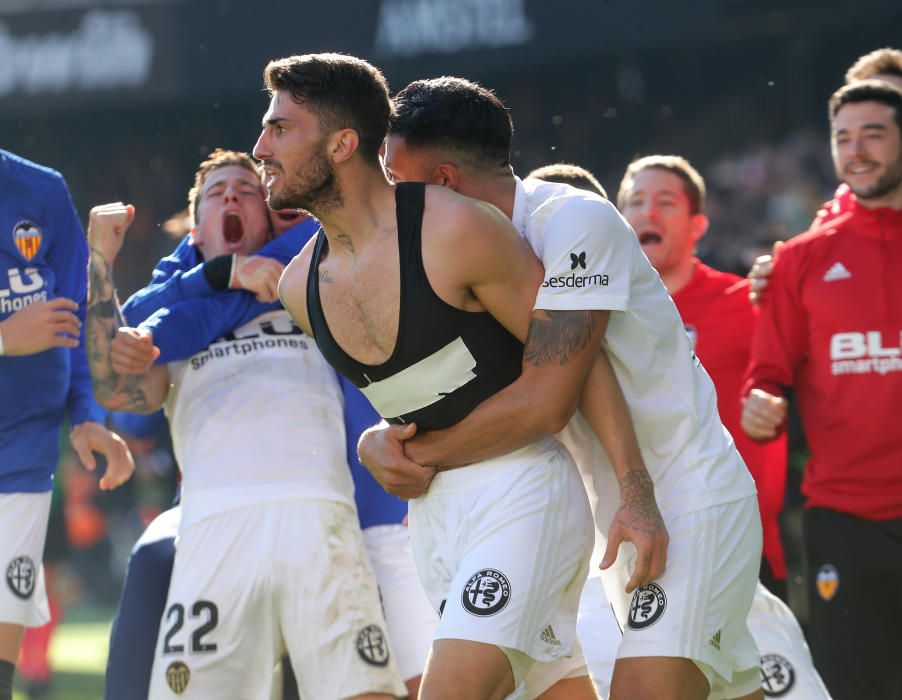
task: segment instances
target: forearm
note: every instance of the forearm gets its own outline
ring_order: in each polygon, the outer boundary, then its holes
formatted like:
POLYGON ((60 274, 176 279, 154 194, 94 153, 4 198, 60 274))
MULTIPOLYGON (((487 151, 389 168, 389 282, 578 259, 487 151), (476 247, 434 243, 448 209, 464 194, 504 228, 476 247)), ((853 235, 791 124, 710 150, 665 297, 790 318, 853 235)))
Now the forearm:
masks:
POLYGON ((536 398, 529 385, 529 381, 521 376, 516 382, 477 406, 466 418, 449 428, 420 434, 405 443, 405 452, 411 460, 425 466, 457 467, 488 459, 511 452, 554 432, 539 420, 543 417, 536 408, 536 398))
POLYGON ((97 251, 91 249, 89 261, 89 289, 85 329, 88 362, 93 382, 95 396, 100 404, 112 410, 144 413, 153 411, 161 406, 163 395, 160 391, 152 391, 151 381, 158 375, 119 375, 113 370, 111 358, 111 342, 118 327, 125 325, 117 301, 112 276, 112 265, 97 251))
POLYGON ((640 451, 634 428, 626 401, 607 354, 602 350, 598 355, 587 379, 580 406, 581 412, 605 450, 622 490, 638 479, 647 478, 647 470, 640 451))
POLYGON ((178 271, 163 282, 151 284, 132 295, 121 308, 128 325, 136 326, 158 310, 189 298, 213 294, 217 291, 209 282, 203 263, 187 271, 178 271))
POLYGON ((600 346, 608 320, 608 312, 590 311, 553 311, 537 310, 533 313, 524 350, 523 370, 519 379, 478 406, 462 421, 449 429, 427 433, 406 442, 406 452, 413 461, 434 466, 459 466, 505 454, 562 429, 579 405, 584 382, 600 346))
POLYGON ((208 297, 186 300, 157 311, 139 326, 153 334, 154 344, 161 350, 157 361, 157 365, 186 359, 208 347, 210 343, 261 314, 281 308, 279 303, 266 304, 257 301, 253 296, 245 292, 227 291, 208 297))

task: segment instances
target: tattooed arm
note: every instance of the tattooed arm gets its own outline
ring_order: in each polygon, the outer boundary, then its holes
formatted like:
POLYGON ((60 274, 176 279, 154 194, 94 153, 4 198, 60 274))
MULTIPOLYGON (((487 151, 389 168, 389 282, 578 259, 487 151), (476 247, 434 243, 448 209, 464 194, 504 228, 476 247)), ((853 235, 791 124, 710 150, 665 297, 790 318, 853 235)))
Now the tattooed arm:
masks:
MULTIPOLYGON (((620 542, 631 541, 637 549, 636 566, 626 588, 627 593, 659 576, 665 569, 669 536, 655 497, 654 484, 642 457, 626 401, 607 354, 602 350, 585 383, 580 411, 603 446, 619 485, 620 502, 607 533, 607 547, 600 567, 609 568, 616 559, 620 542)), ((583 465, 596 468, 600 465, 583 465)))
POLYGON ((89 270, 89 285, 85 332, 88 358, 96 400, 105 407, 112 410, 140 413, 150 413, 161 407, 169 388, 169 375, 166 366, 154 366, 145 375, 120 375, 113 370, 110 353, 112 340, 118 328, 125 324, 116 296, 113 281, 113 263, 123 241, 125 232, 134 214, 134 207, 118 204, 93 208, 90 213, 88 235, 90 247, 89 270))
POLYGON ((609 314, 602 311, 557 311, 535 310, 532 315, 524 350, 522 374, 518 380, 479 405, 462 421, 448 429, 421 434, 405 442, 406 454, 412 461, 433 466, 461 466, 511 452, 538 439, 558 432, 567 424, 580 403, 583 385, 600 349, 609 314))

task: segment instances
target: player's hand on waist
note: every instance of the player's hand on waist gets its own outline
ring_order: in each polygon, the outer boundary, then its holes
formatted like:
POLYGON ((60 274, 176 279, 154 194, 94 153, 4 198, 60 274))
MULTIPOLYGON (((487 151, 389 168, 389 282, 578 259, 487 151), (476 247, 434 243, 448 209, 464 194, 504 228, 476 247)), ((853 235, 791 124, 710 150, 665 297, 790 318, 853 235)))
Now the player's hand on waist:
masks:
POLYGON ((608 568, 615 562, 620 544, 627 541, 633 543, 637 551, 636 565, 632 575, 625 588, 627 594, 663 575, 666 565, 669 536, 655 499, 653 482, 647 472, 637 470, 621 481, 621 501, 608 532, 607 546, 601 565, 602 570, 608 568))
POLYGON ((369 429, 362 434, 358 443, 358 458, 363 465, 367 467, 373 476, 386 491, 405 500, 423 495, 427 491, 435 472, 434 468, 422 466, 410 460, 404 452, 404 442, 412 437, 416 432, 415 424, 399 425, 390 425, 384 422, 369 429))
POLYGON ((87 236, 92 250, 100 254, 108 263, 112 263, 115 259, 124 242, 125 233, 134 218, 135 210, 133 205, 118 202, 97 206, 90 210, 87 236))
POLYGON ((78 306, 76 302, 66 298, 61 297, 46 301, 37 301, 17 311, 0 323, 0 334, 3 344, 3 354, 13 356, 34 354, 56 347, 64 347, 73 348, 78 346, 81 324, 76 314, 78 306))
POLYGON ((258 301, 262 303, 271 303, 278 300, 278 286, 280 278, 285 266, 280 262, 274 259, 262 256, 236 256, 233 271, 230 287, 234 289, 242 289, 255 294, 258 301))
POLYGON ((114 371, 121 375, 142 375, 149 371, 161 351, 154 345, 152 333, 146 329, 138 328, 121 327, 117 331, 111 345, 111 363, 114 371))
POLYGON ((132 456, 124 440, 118 435, 97 422, 86 421, 74 426, 70 434, 70 443, 87 469, 91 471, 97 468, 94 452, 102 454, 106 459, 106 470, 100 481, 100 488, 104 490, 115 489, 130 478, 135 468, 132 456))
POLYGON ((787 415, 787 402, 785 398, 772 395, 760 389, 753 389, 743 403, 741 421, 742 428, 750 438, 757 440, 767 440, 775 438, 787 415))

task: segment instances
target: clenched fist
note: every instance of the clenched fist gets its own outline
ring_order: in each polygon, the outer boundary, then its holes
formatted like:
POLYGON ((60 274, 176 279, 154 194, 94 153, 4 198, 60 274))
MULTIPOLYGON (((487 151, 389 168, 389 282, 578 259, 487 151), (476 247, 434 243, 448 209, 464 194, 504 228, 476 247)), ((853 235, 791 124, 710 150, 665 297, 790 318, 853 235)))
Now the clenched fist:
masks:
POLYGON ((760 389, 753 389, 743 403, 741 422, 742 428, 750 438, 757 440, 769 440, 776 437, 780 426, 786 418, 788 409, 787 402, 785 398, 772 395, 760 389))
POLYGON ((91 249, 102 255, 107 262, 112 263, 123 245, 125 233, 134 218, 135 210, 134 206, 118 202, 93 207, 90 212, 87 236, 91 249))

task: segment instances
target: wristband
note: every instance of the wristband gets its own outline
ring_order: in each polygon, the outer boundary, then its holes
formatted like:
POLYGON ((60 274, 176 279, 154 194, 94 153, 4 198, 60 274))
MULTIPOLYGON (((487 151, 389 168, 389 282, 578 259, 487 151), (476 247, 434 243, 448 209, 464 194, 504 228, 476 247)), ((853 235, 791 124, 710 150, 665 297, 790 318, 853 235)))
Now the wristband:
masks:
POLYGON ((208 261, 203 264, 203 273, 206 280, 212 289, 220 291, 229 289, 235 262, 235 255, 222 255, 214 258, 208 261))

